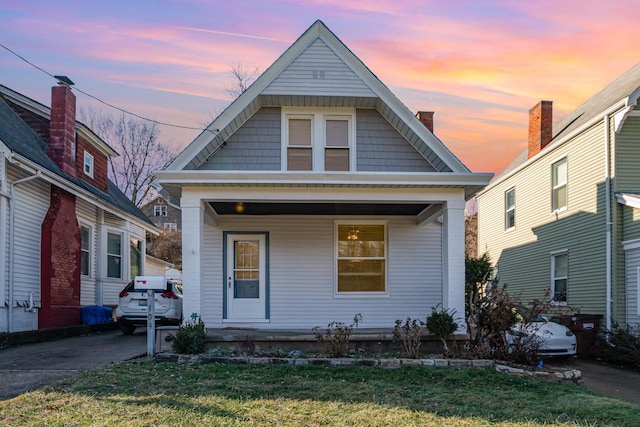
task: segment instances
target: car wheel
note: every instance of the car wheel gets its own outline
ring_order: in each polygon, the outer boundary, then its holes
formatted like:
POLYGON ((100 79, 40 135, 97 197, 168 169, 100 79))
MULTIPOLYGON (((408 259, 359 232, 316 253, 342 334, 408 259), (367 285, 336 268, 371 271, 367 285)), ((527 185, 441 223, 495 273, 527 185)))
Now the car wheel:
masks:
POLYGON ((135 325, 129 323, 121 322, 120 325, 120 329, 122 333, 126 335, 130 335, 133 334, 136 328, 135 325))

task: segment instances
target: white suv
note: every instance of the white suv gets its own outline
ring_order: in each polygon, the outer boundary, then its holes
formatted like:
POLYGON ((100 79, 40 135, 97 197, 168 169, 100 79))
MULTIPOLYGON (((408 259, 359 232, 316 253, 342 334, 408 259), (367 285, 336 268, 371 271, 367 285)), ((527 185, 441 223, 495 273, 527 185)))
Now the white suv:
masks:
MULTIPOLYGON (((147 322, 147 307, 148 299, 146 291, 135 291, 133 279, 119 294, 119 301, 116 310, 116 318, 120 326, 121 331, 125 334, 132 334, 135 330, 136 326, 145 326, 147 322)), ((182 286, 182 281, 170 280, 166 280, 166 288, 154 290, 155 308, 155 319, 156 325, 179 325, 182 320, 182 303, 183 299, 182 286)))

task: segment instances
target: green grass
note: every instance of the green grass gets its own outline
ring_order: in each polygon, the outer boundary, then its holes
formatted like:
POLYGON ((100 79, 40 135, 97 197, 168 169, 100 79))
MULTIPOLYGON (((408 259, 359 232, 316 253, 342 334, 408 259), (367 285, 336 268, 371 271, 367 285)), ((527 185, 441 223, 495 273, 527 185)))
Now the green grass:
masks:
POLYGON ((422 367, 408 367, 396 369, 310 366, 187 365, 161 363, 140 359, 77 375, 66 381, 0 403, 0 425, 69 426, 398 426, 450 426, 454 427, 494 425, 503 426, 637 426, 640 419, 640 406, 595 394, 580 386, 559 385, 482 370, 457 370, 422 367))

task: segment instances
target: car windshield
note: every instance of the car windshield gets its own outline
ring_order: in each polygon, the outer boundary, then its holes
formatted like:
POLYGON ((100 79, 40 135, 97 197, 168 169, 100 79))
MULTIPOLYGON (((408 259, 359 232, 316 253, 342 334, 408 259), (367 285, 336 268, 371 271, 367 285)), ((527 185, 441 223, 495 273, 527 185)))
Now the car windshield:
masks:
POLYGON ((547 320, 539 313, 534 315, 528 307, 523 306, 519 306, 515 308, 520 322, 546 322, 547 320))

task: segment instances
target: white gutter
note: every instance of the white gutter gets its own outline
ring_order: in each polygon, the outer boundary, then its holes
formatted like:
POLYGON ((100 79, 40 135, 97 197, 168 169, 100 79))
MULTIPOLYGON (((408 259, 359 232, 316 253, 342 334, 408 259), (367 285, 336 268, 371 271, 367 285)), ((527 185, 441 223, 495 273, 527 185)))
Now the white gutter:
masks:
POLYGON ((606 326, 606 331, 610 331, 612 322, 612 244, 612 234, 611 201, 611 187, 610 189, 611 178, 610 153, 611 155, 610 138, 610 118, 608 114, 603 115, 604 131, 605 178, 605 214, 606 236, 606 326))
POLYGON ((42 178, 41 170, 37 169, 35 174, 15 181, 10 185, 9 200, 10 231, 9 240, 9 290, 8 295, 9 299, 8 314, 8 332, 13 333, 13 308, 15 300, 14 297, 14 259, 15 219, 14 188, 18 185, 32 180, 38 178, 42 178))

